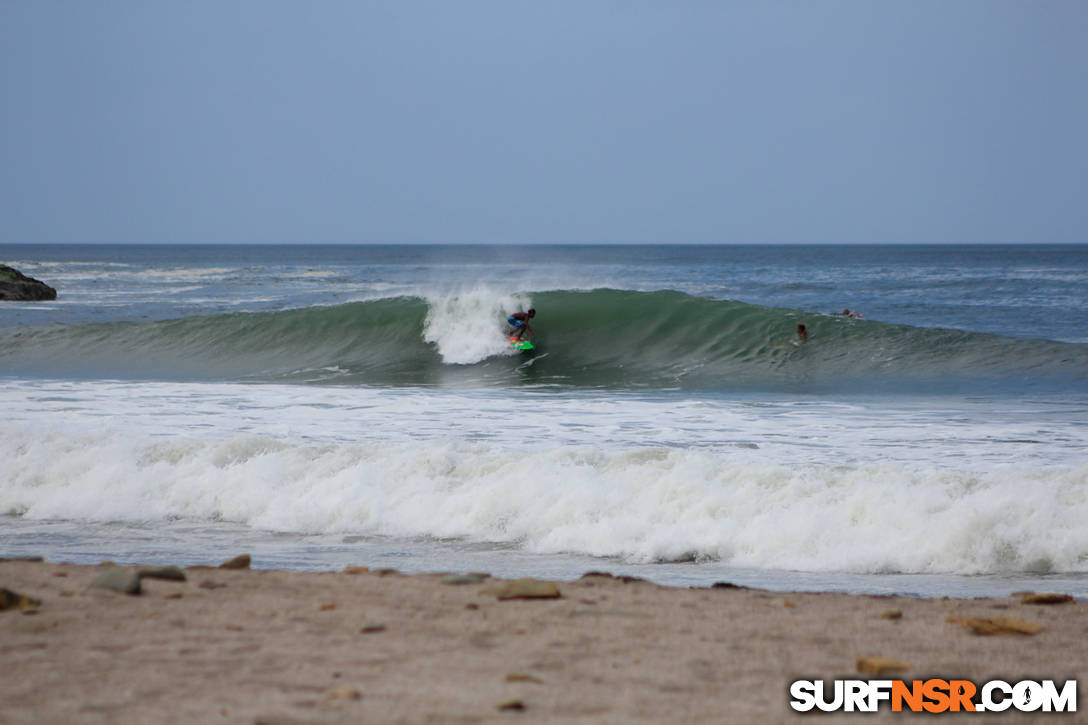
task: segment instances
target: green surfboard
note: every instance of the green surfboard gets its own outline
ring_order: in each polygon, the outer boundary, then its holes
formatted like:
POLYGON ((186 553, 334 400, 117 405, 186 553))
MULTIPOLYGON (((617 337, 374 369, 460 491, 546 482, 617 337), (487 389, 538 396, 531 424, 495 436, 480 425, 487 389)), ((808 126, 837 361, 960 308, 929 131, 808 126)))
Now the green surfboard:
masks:
POLYGON ((534 345, 531 341, 514 337, 509 337, 508 340, 510 342, 512 349, 520 351, 529 351, 534 349, 534 345))

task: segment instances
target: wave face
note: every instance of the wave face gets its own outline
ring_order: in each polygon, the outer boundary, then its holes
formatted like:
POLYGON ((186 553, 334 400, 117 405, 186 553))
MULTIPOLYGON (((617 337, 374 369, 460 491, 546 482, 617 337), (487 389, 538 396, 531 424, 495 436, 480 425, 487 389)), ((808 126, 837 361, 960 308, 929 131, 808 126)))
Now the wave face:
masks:
POLYGON ((371 442, 311 444, 254 436, 212 440, 9 430, 0 439, 0 453, 12 475, 0 492, 0 513, 32 519, 143 523, 177 519, 226 521, 271 531, 441 538, 503 543, 537 553, 575 553, 643 562, 715 560, 742 566, 815 571, 950 573, 1073 572, 1088 571, 1088 466, 1024 467, 973 473, 891 462, 847 465, 783 465, 704 450, 655 447, 608 451, 596 446, 550 446, 524 450, 516 457, 500 446, 459 442, 371 442))
POLYGON ((142 323, 125 322, 0 329, 0 374, 124 379, 239 380, 377 385, 554 385, 568 387, 676 388, 727 390, 875 390, 904 387, 927 389, 978 387, 1084 386, 1088 381, 1088 344, 1005 338, 994 335, 886 324, 694 296, 674 291, 642 292, 606 289, 511 295, 480 289, 430 298, 400 297, 322 307, 205 316, 142 323), (531 356, 510 354, 503 340, 506 312, 536 306, 537 351, 531 356), (808 344, 798 344, 795 329, 802 321, 808 328, 808 344))

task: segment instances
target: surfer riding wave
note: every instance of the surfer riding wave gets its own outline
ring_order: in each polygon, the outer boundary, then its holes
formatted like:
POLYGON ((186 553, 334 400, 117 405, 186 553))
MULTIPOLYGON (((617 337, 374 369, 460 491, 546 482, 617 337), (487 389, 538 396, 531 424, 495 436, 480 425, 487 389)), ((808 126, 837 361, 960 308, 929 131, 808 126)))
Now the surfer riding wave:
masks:
POLYGON ((521 340, 527 332, 531 334, 535 334, 529 324, 529 320, 535 317, 535 309, 531 308, 526 312, 516 312, 510 315, 506 320, 512 329, 509 336, 513 340, 521 340))

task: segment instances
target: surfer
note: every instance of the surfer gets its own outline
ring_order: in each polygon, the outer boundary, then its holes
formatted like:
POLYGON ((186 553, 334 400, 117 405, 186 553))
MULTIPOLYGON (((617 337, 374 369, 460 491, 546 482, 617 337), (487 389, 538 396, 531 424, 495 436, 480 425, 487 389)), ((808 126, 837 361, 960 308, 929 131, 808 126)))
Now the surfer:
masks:
POLYGON ((799 323, 796 328, 800 343, 804 344, 807 340, 807 326, 803 323, 799 323))
POLYGON ((519 340, 523 338, 527 331, 531 334, 535 334, 529 324, 529 320, 536 316, 535 309, 531 308, 526 312, 515 312, 509 316, 507 322, 513 328, 511 336, 515 339, 519 340))

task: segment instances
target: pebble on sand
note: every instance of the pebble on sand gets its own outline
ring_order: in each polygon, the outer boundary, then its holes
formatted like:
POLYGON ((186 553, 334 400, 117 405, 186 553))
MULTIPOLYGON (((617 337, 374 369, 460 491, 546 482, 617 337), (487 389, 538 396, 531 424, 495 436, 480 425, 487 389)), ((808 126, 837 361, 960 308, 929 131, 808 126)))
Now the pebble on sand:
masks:
POLYGON ((32 610, 36 609, 41 606, 41 601, 11 590, 0 588, 0 611, 9 609, 32 610))
POLYGON ((359 700, 362 696, 361 692, 356 688, 348 686, 337 686, 330 689, 327 694, 329 698, 336 699, 359 700))
POLYGON ((440 580, 442 584, 455 586, 477 584, 482 583, 488 577, 474 574, 466 575, 449 575, 445 576, 440 580))
POLYGON ((219 569, 246 569, 250 568, 251 558, 249 554, 241 554, 219 565, 219 569))
POLYGON ((142 579, 155 579, 173 581, 186 581, 187 577, 181 569, 175 566, 144 566, 137 569, 137 575, 142 579))
POLYGON ((501 586, 489 588, 481 591, 481 593, 495 595, 499 600, 522 599, 549 599, 560 598, 561 594, 555 582, 543 581, 531 578, 522 578, 506 582, 501 586))
POLYGON ((1065 594, 1043 593, 1041 594, 1031 594, 1023 597, 1020 601, 1022 604, 1043 605, 1051 605, 1071 603, 1075 601, 1071 595, 1065 594))
POLYGON ((91 587, 107 589, 131 595, 138 595, 142 592, 140 576, 135 570, 123 567, 112 567, 103 572, 91 583, 91 587))
POLYGON ((898 660, 881 657, 859 657, 856 661, 856 668, 859 673, 877 676, 881 676, 887 673, 899 671, 905 671, 912 668, 909 664, 898 660))
POLYGON ((1028 636, 1040 633, 1044 629, 1040 625, 1022 620, 1009 617, 968 617, 964 618, 950 617, 945 620, 950 623, 963 626, 974 634, 983 636, 998 635, 1021 635, 1028 636))
POLYGON ((496 706, 496 708, 503 711, 521 711, 526 709, 524 701, 520 698, 515 697, 513 698, 509 698, 500 702, 496 706))

